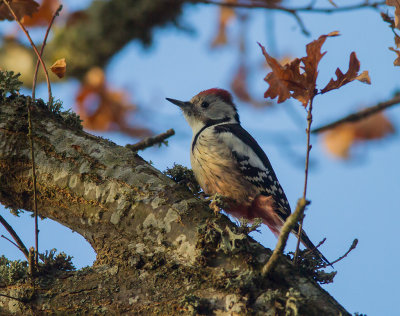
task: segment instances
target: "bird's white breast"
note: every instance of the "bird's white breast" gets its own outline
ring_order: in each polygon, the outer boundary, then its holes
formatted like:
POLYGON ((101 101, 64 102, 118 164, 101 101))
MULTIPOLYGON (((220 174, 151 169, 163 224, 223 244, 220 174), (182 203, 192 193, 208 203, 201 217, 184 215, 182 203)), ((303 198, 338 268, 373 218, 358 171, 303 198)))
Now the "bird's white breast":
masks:
POLYGON ((191 152, 191 164, 196 178, 205 193, 211 195, 218 193, 222 195, 233 199, 239 202, 248 202, 251 197, 255 195, 255 192, 249 192, 249 185, 248 180, 244 179, 237 167, 236 162, 233 158, 232 152, 228 145, 220 135, 213 132, 214 125, 203 130, 199 135, 196 140, 195 146, 191 152))

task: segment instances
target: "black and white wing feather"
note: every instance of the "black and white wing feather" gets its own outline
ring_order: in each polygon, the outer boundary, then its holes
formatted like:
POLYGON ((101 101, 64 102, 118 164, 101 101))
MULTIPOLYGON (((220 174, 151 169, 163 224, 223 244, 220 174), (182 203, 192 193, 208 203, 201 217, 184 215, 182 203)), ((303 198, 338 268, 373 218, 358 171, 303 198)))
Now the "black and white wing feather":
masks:
POLYGON ((222 124, 215 126, 214 130, 224 142, 231 150, 234 157, 238 161, 238 166, 242 172, 244 177, 252 184, 258 187, 261 194, 268 196, 273 196, 275 201, 280 207, 277 208, 278 215, 284 220, 289 216, 291 212, 289 203, 283 190, 281 187, 269 160, 267 156, 256 141, 246 130, 242 128, 240 124, 222 124))

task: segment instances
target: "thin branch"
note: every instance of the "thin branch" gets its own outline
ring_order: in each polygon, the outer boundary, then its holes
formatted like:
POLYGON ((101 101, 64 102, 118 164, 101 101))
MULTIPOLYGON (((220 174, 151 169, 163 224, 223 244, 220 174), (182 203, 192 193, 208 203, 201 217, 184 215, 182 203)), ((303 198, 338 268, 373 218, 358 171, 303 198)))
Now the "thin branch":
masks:
POLYGON ((133 151, 135 151, 142 150, 146 148, 150 147, 156 144, 160 144, 164 143, 166 139, 174 135, 175 135, 175 131, 173 129, 169 129, 164 133, 162 133, 153 137, 148 137, 137 143, 133 145, 129 144, 125 146, 133 151))
POLYGON ((298 222, 301 216, 304 212, 305 208, 309 203, 309 201, 307 201, 303 198, 299 198, 295 211, 288 217, 283 226, 281 230, 277 244, 271 256, 267 262, 262 269, 262 275, 265 276, 269 274, 275 267, 277 265, 279 256, 281 255, 286 245, 288 237, 292 230, 294 225, 298 222))
MULTIPOLYGON (((27 249, 22 241, 14 230, 2 216, 0 214, 0 222, 5 228, 12 237, 16 243, 17 247, 19 248, 26 258, 28 261, 29 255, 28 251, 27 249)), ((8 239, 5 237, 4 237, 4 238, 8 239)))
POLYGON ((325 243, 326 239, 327 238, 323 238, 323 240, 318 243, 315 247, 304 252, 304 254, 312 253, 314 250, 318 249, 321 245, 325 243))
POLYGON ((311 131, 314 133, 319 133, 334 128, 339 125, 348 122, 356 122, 372 115, 394 105, 400 104, 400 95, 396 95, 395 97, 390 100, 376 104, 375 106, 369 107, 365 109, 355 113, 349 115, 343 118, 326 125, 317 128, 311 131))
POLYGON ((327 14, 339 12, 356 10, 366 8, 376 8, 382 5, 385 5, 385 1, 378 1, 371 3, 367 1, 358 4, 346 6, 337 7, 321 8, 317 8, 312 5, 301 7, 297 7, 290 8, 271 3, 259 2, 244 3, 236 2, 225 2, 213 0, 190 0, 189 2, 195 3, 199 3, 216 5, 229 7, 240 8, 257 9, 261 8, 281 11, 292 14, 295 12, 321 13, 327 13, 327 14))
POLYGON ((32 179, 33 183, 34 203, 34 207, 35 229, 35 251, 36 249, 35 258, 35 263, 37 266, 38 262, 38 254, 39 250, 38 245, 39 241, 38 240, 39 231, 38 226, 38 222, 37 201, 37 197, 36 174, 35 160, 34 151, 34 144, 32 130, 33 130, 31 112, 30 106, 31 108, 30 102, 27 102, 28 114, 28 136, 30 143, 31 154, 32 166, 32 179))
POLYGON ((311 35, 310 33, 305 26, 304 22, 303 21, 298 14, 298 12, 296 11, 286 11, 286 12, 291 14, 296 21, 299 26, 301 31, 305 36, 309 36, 311 35))
POLYGON ((8 0, 2 0, 2 2, 6 5, 10 12, 13 16, 15 20, 19 25, 27 37, 30 43, 40 62, 45 73, 46 79, 47 82, 49 103, 53 102, 52 101, 52 98, 51 87, 49 78, 47 70, 44 62, 41 57, 41 55, 38 51, 29 34, 29 33, 24 26, 19 20, 9 3, 8 0))
MULTIPOLYGON (((347 257, 347 256, 351 251, 355 249, 358 243, 358 239, 354 239, 352 244, 349 249, 345 254, 334 261, 330 264, 331 266, 332 265, 340 261, 346 257, 347 257)), ((320 267, 322 268, 326 268, 328 265, 326 262, 325 264, 320 267)))
POLYGON ((15 246, 16 247, 21 251, 23 252, 23 251, 17 244, 7 237, 3 235, 0 236, 0 237, 5 239, 15 246))
POLYGON ((291 7, 285 7, 278 4, 266 2, 240 2, 236 1, 234 2, 211 0, 190 0, 189 2, 195 3, 199 3, 223 6, 228 7, 238 8, 257 9, 261 8, 266 9, 281 11, 292 15, 297 22, 303 34, 307 36, 310 35, 298 13, 304 12, 311 13, 325 13, 327 14, 339 12, 343 12, 361 9, 366 8, 373 8, 375 9, 382 5, 386 5, 386 1, 378 1, 371 3, 365 1, 359 4, 339 7, 319 8, 314 7, 314 2, 307 6, 289 8, 291 7))
MULTIPOLYGON (((50 22, 46 31, 44 39, 41 47, 40 56, 43 56, 44 49, 46 44, 48 35, 51 28, 53 24, 55 19, 59 14, 63 7, 64 6, 60 5, 55 12, 50 22)), ((35 93, 37 78, 38 70, 40 61, 38 58, 36 65, 33 79, 32 92, 32 99, 35 99, 35 93)))
MULTIPOLYGON (((308 181, 309 159, 311 149, 312 147, 310 143, 311 126, 312 122, 312 112, 314 95, 310 100, 307 117, 307 127, 306 131, 307 137, 305 169, 305 177, 304 182, 303 197, 304 201, 306 198, 307 189, 308 181)), ((295 265, 297 262, 298 255, 300 244, 301 239, 301 235, 303 224, 304 216, 301 216, 298 232, 298 237, 293 261, 295 265)))

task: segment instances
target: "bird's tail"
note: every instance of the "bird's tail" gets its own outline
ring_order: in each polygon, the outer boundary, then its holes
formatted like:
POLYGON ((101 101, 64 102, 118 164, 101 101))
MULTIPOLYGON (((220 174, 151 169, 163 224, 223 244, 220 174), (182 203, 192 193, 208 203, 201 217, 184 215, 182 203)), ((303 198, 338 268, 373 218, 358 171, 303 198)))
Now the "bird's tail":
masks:
MULTIPOLYGON (((308 248, 311 251, 315 253, 327 264, 333 267, 331 263, 329 261, 315 246, 312 242, 307 235, 303 229, 301 232, 300 240, 304 246, 308 248)), ((299 226, 297 223, 294 229, 293 228, 293 232, 297 237, 298 235, 299 226)))

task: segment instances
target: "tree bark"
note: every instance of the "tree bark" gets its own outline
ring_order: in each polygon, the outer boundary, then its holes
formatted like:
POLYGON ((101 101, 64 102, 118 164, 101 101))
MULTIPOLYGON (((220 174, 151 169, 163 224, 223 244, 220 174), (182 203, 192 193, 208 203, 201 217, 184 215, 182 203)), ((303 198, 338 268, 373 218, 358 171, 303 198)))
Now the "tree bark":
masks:
MULTIPOLYGON (((92 246, 98 255, 93 267, 71 272, 62 272, 38 277, 32 281, 21 282, 16 285, 0 287, 0 293, 17 298, 22 301, 0 296, 0 314, 14 313, 24 315, 63 313, 68 314, 149 314, 170 315, 174 314, 259 315, 350 315, 347 311, 313 280, 297 271, 286 258, 282 257, 276 270, 267 278, 261 277, 261 269, 272 252, 250 238, 223 215, 215 215, 203 201, 153 167, 132 151, 103 138, 93 136, 83 131, 73 114, 52 114, 41 101, 32 104, 38 196, 38 211, 41 216, 48 217, 81 234, 92 246)), ((30 151, 27 133, 27 105, 32 101, 27 97, 21 96, 0 100, 0 202, 5 206, 32 211, 33 203, 30 151)))

